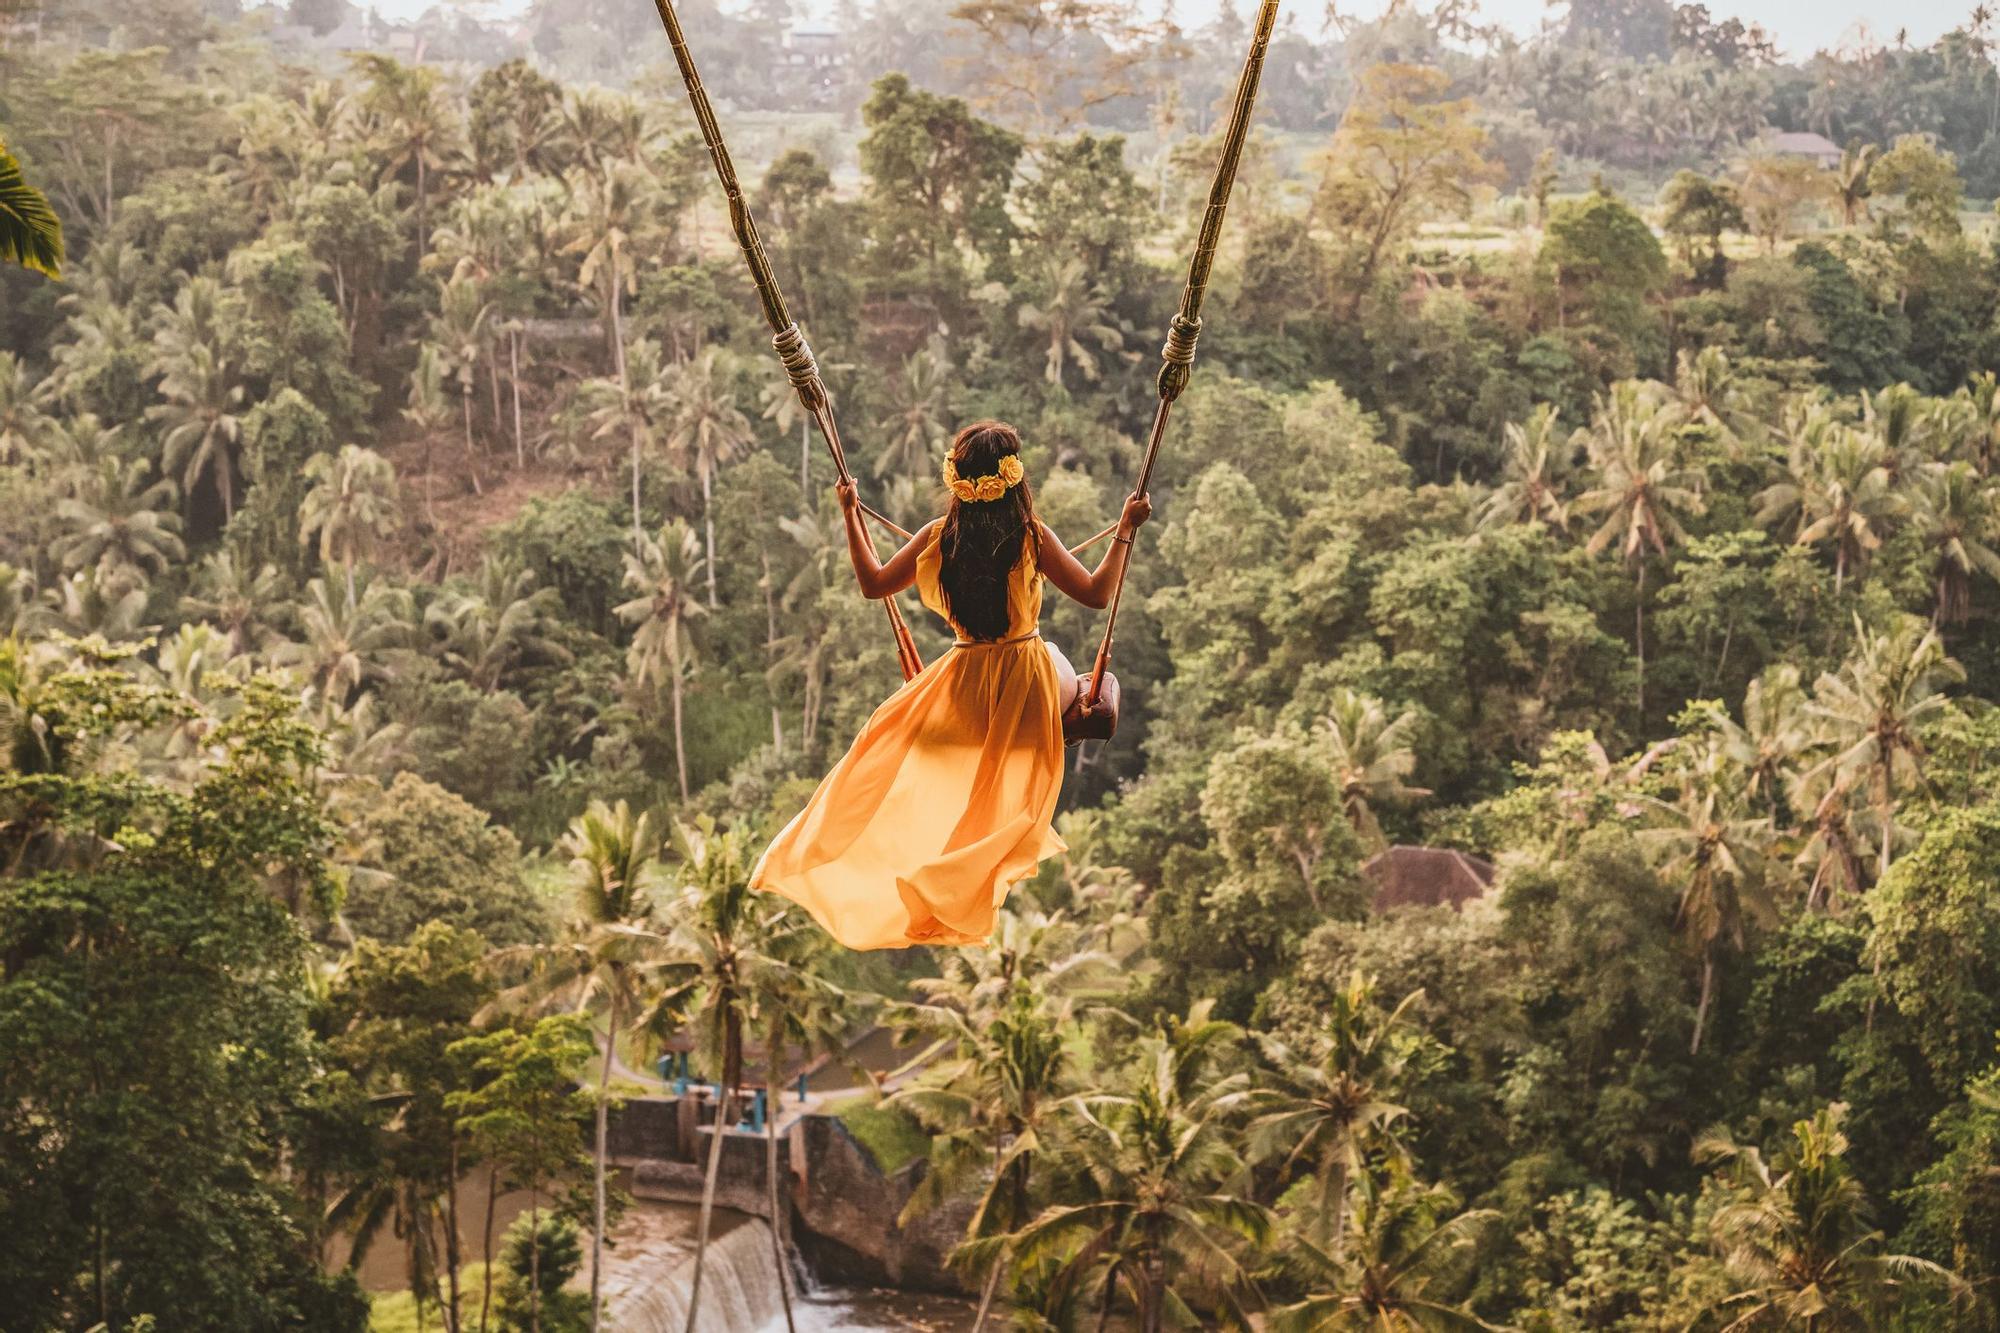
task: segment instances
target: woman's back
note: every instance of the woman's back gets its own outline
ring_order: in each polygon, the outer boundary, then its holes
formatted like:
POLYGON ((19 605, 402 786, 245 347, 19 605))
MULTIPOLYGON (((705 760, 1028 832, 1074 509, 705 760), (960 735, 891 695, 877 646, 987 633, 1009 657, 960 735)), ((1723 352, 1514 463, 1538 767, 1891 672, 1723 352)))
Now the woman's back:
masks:
POLYGON ((1086 571, 1036 517, 1015 431, 1000 422, 981 422, 960 432, 941 471, 952 502, 945 516, 910 539, 885 566, 878 558, 850 483, 840 489, 849 550, 864 593, 889 597, 915 583, 926 606, 948 621, 958 642, 878 708, 807 804, 772 844, 753 875, 753 886, 793 898, 851 949, 973 943, 986 937, 1006 891, 1064 845, 1052 826, 1064 768, 1062 712, 1077 687, 1075 670, 1037 634, 1044 578, 1087 605, 1104 606, 1130 549, 1130 532, 1149 512, 1142 496, 1128 498, 1118 537, 1096 571, 1086 571))
MULTIPOLYGON (((922 604, 945 619, 961 642, 988 642, 1025 637, 1035 632, 1039 623, 1043 579, 1037 567, 1036 543, 1024 536, 1021 540, 1018 553, 1012 565, 1003 569, 998 559, 987 558, 991 568, 977 573, 1005 584, 1005 619, 1001 625, 989 610, 978 627, 967 626, 952 610, 953 600, 945 592, 945 527, 941 522, 930 527, 928 543, 918 559, 916 585, 922 604)), ((969 552, 960 556, 961 561, 975 559, 969 552)))

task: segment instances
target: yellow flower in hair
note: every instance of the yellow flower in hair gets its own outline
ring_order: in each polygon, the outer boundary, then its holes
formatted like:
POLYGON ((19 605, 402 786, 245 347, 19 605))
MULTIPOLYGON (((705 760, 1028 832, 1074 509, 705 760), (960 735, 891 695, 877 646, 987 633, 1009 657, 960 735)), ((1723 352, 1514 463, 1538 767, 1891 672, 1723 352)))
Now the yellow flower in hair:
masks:
POLYGON ((956 498, 963 502, 991 502, 999 499, 1013 486, 1019 483, 1025 475, 1023 466, 1018 455, 1007 455, 999 461, 997 472, 970 479, 962 479, 959 475, 954 460, 947 455, 942 467, 942 476, 946 486, 956 498))

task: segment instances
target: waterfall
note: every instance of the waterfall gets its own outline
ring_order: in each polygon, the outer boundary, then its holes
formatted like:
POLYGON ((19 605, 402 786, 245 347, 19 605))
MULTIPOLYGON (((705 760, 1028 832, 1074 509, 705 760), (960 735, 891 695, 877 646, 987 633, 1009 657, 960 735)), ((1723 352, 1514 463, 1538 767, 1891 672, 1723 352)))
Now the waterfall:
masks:
MULTIPOLYGON (((783 1329, 783 1306, 770 1229, 761 1219, 746 1219, 710 1241, 704 1266, 698 1333, 755 1333, 773 1322, 783 1329)), ((695 1267, 691 1253, 682 1263, 658 1274, 656 1281, 634 1284, 608 1302, 607 1325, 621 1333, 683 1333, 695 1267)))

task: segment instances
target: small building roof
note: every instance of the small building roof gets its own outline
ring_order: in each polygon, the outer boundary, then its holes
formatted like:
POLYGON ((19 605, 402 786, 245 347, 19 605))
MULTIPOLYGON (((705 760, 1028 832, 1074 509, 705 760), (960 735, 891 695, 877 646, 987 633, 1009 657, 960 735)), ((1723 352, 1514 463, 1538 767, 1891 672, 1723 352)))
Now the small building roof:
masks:
POLYGON ((1768 143, 1774 152, 1816 157, 1827 156, 1838 157, 1842 152, 1841 147, 1820 134, 1813 132, 1788 131, 1773 134, 1768 143))
POLYGON ((1376 855, 1361 866, 1362 874, 1376 887, 1371 910, 1380 913, 1405 907, 1448 905, 1458 910, 1464 902, 1483 897, 1494 879, 1495 867, 1480 858, 1452 849, 1397 845, 1376 855))

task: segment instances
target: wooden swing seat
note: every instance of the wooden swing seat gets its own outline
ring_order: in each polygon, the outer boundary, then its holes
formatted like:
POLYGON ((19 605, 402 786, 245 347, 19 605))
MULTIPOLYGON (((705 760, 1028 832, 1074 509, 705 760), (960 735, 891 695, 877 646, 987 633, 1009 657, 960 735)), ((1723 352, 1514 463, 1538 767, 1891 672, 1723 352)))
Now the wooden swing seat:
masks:
POLYGON ((1094 705, 1088 703, 1089 686, 1088 677, 1080 681, 1077 695, 1061 718, 1065 745, 1075 745, 1087 741, 1109 741, 1116 733, 1121 701, 1121 689, 1116 675, 1108 671, 1102 677, 1098 697, 1094 705))

